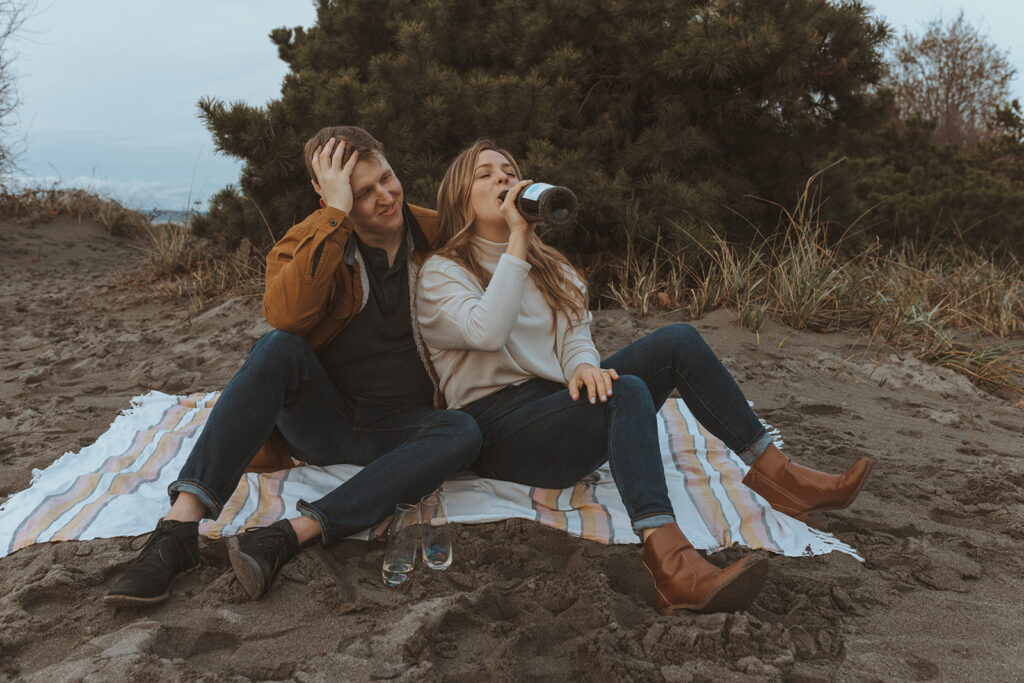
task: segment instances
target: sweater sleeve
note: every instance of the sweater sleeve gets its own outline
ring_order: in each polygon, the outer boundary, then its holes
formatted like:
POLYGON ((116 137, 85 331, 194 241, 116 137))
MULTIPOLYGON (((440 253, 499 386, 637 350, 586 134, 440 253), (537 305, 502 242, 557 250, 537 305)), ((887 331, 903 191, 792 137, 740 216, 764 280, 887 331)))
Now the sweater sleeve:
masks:
MULTIPOLYGON (((587 309, 578 320, 571 321, 575 323, 565 332, 558 358, 566 384, 570 380, 574 371, 580 364, 587 363, 595 367, 600 367, 600 356, 592 340, 590 326, 593 316, 587 309)), ((568 275, 583 292, 586 286, 573 272, 568 275)), ((562 317, 559 323, 569 327, 569 322, 562 317)))
POLYGON ((434 348, 497 351, 504 347, 518 317, 530 265, 522 260, 503 253, 486 289, 482 288, 471 273, 451 260, 437 256, 431 257, 421 269, 417 291, 417 315, 424 343, 434 348))

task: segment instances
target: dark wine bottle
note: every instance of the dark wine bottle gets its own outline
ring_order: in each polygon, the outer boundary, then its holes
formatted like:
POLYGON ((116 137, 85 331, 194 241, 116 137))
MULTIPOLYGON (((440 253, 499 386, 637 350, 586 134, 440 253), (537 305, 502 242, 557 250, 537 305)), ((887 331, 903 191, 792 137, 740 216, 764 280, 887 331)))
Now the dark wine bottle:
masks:
MULTIPOLYGON (((562 227, 574 223, 578 212, 578 201, 576 196, 569 188, 543 183, 532 183, 523 189, 517 198, 516 205, 519 211, 528 222, 540 222, 552 227, 562 227)), ((503 200, 507 194, 507 190, 498 196, 503 200)))

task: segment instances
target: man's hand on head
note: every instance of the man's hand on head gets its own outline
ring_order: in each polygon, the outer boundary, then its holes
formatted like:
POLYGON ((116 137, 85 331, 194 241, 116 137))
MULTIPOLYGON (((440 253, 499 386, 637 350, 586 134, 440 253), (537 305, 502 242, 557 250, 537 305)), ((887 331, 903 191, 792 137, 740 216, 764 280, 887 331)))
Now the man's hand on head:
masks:
POLYGON ((341 165, 345 147, 345 141, 332 138, 323 147, 319 147, 313 155, 311 163, 316 179, 312 184, 327 205, 349 213, 353 205, 353 194, 351 184, 351 175, 359 156, 358 150, 353 151, 347 162, 341 165))

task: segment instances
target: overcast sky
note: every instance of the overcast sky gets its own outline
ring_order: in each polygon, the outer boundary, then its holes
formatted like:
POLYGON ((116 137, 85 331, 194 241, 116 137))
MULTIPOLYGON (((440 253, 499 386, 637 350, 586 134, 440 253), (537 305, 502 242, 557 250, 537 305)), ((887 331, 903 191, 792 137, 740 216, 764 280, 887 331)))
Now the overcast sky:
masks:
MULTIPOLYGON (((22 101, 12 135, 23 141, 22 172, 27 177, 92 188, 111 194, 135 208, 184 210, 190 198, 204 203, 218 190, 238 179, 240 163, 215 153, 210 136, 197 117, 196 101, 204 95, 259 105, 278 97, 285 69, 267 35, 274 27, 311 26, 316 17, 311 0, 39 0, 35 11, 12 44, 16 58, 14 68, 22 101)), ((965 17, 1004 51, 1016 44, 1024 33, 1024 4, 1002 0, 974 0, 965 10, 965 17)), ((949 21, 957 16, 963 0, 879 0, 869 4, 902 34, 903 26, 918 34, 924 22, 941 14, 949 21)), ((1010 58, 1020 73, 1024 71, 1024 50, 1010 50, 1010 58)), ((1013 96, 1024 99, 1021 75, 1013 82, 1013 96)))

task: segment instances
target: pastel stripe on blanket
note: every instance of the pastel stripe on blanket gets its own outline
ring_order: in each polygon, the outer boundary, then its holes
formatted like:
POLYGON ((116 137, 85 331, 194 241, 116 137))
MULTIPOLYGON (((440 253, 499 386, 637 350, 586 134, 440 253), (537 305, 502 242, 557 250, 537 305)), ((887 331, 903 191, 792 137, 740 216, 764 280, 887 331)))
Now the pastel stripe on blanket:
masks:
POLYGON ((686 445, 672 450, 677 468, 688 482, 694 482, 686 489, 702 493, 700 509, 705 527, 709 529, 722 528, 722 533, 718 540, 722 548, 737 543, 746 547, 757 541, 764 549, 778 553, 783 551, 773 540, 770 532, 763 522, 766 506, 758 502, 756 495, 741 482, 748 469, 737 456, 730 451, 722 441, 712 435, 679 403, 668 403, 662 413, 666 429, 686 445), (704 485, 695 485, 699 478, 705 478, 704 485))
MULTIPOLYGON (((607 544, 614 542, 615 529, 609 507, 602 502, 597 484, 600 476, 589 476, 571 488, 563 490, 557 490, 534 487, 529 490, 535 513, 534 520, 540 523, 579 536, 607 544), (568 501, 564 505, 560 500, 568 501)), ((611 476, 606 471, 604 476, 611 476)))
MULTIPOLYGON (((35 471, 29 488, 12 496, 0 508, 0 556, 39 542, 136 535, 148 532, 168 508, 167 486, 174 480, 197 439, 218 394, 179 397, 153 392, 137 399, 96 442, 77 453, 66 453, 43 472, 35 471)), ((740 482, 747 469, 737 456, 703 429, 681 401, 669 401, 659 414, 658 427, 669 492, 680 526, 697 549, 715 550, 735 544, 795 556, 840 551, 859 558, 854 549, 833 537, 777 512, 740 482)), ((480 523, 512 518, 527 519, 605 544, 638 542, 607 465, 565 491, 535 488, 462 474, 444 483, 449 519, 456 523, 480 523)), ((298 499, 315 500, 356 474, 360 468, 351 464, 323 467, 304 466, 277 473, 245 475, 217 519, 200 524, 200 533, 212 538, 238 533, 250 526, 262 526, 294 514, 298 499)), ((387 527, 384 521, 355 538, 379 537, 387 527)))
POLYGON ((116 474, 111 481, 108 494, 86 504, 60 532, 54 535, 53 540, 71 540, 78 538, 110 500, 112 496, 128 495, 135 492, 140 486, 158 479, 165 466, 179 455, 182 442, 194 433, 197 428, 204 424, 208 410, 196 408, 185 415, 181 421, 183 426, 160 435, 157 440, 153 455, 136 471, 116 474))
MULTIPOLYGON (((153 427, 136 432, 125 450, 118 451, 115 446, 94 471, 75 477, 65 491, 44 498, 15 533, 10 551, 42 540, 55 541, 80 539, 105 506, 118 497, 134 493, 139 487, 158 479, 164 467, 173 461, 182 441, 192 435, 205 423, 214 394, 177 398, 163 408, 162 414, 153 427)), ((40 474, 36 471, 33 478, 37 479, 40 474)))
POLYGON ((291 470, 280 472, 249 475, 242 479, 218 519, 213 521, 207 520, 200 524, 200 533, 210 538, 218 538, 234 534, 250 527, 265 526, 287 516, 285 507, 284 482, 291 470))
POLYGON ((63 493, 49 497, 44 504, 39 505, 15 532, 15 542, 19 548, 30 544, 68 510, 75 509, 85 499, 91 496, 97 487, 104 473, 112 471, 120 471, 129 467, 143 450, 152 443, 155 434, 172 426, 178 418, 178 414, 169 407, 154 429, 140 431, 133 440, 127 453, 110 456, 98 469, 95 474, 90 473, 77 478, 69 489, 63 493))

